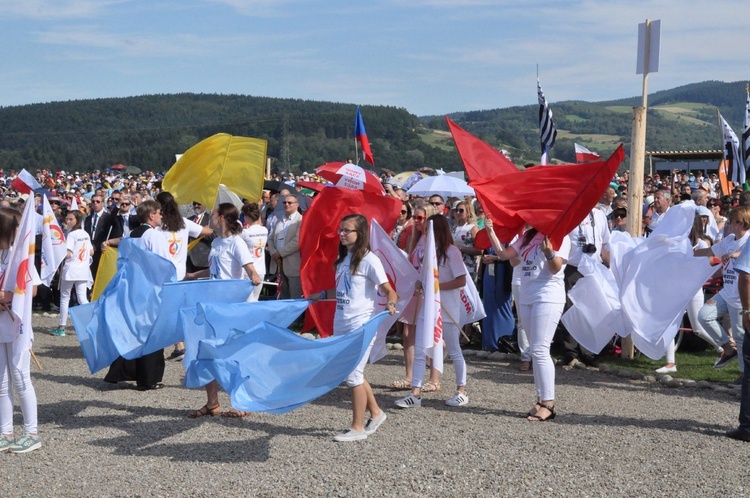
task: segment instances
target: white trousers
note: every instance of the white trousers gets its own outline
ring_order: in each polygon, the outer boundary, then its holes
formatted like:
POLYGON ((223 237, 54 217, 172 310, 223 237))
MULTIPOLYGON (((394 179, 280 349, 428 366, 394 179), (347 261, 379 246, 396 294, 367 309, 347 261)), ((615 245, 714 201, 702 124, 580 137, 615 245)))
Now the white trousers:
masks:
POLYGON ((519 315, 528 335, 530 344, 530 351, 533 363, 533 371, 537 398, 547 402, 555 399, 555 366, 550 354, 550 347, 564 307, 564 303, 552 303, 542 302, 529 305, 518 305, 519 315))
POLYGON ((26 350, 21 356, 21 364, 19 369, 12 363, 13 349, 13 343, 0 343, 0 433, 5 434, 13 434, 13 389, 18 396, 24 421, 24 433, 37 434, 37 400, 30 376, 30 351, 26 350))
MULTIPOLYGON (((456 378, 456 385, 459 387, 466 385, 466 366, 462 351, 460 347, 460 331, 457 325, 444 319, 443 324, 443 337, 451 359, 454 365, 456 378)), ((426 358, 424 349, 416 347, 413 369, 412 387, 421 388, 426 368, 426 358)))
MULTIPOLYGON (((701 324, 698 317, 700 311, 704 303, 704 296, 702 288, 696 294, 688 304, 686 311, 694 334, 710 344, 715 348, 717 352, 721 352, 723 349, 718 345, 714 341, 711 337, 705 330, 701 324)), ((675 363, 675 355, 676 349, 674 340, 672 340, 666 352, 666 363, 675 363)))
POLYGON ((521 315, 519 308, 520 284, 512 284, 512 293, 514 302, 516 307, 517 317, 517 341, 522 361, 531 361, 531 356, 529 348, 529 339, 521 319, 521 315))
POLYGON ((84 281, 73 281, 61 280, 60 295, 60 306, 59 327, 65 327, 67 323, 69 305, 72 289, 74 286, 79 304, 88 304, 87 295, 86 297, 87 283, 84 281))

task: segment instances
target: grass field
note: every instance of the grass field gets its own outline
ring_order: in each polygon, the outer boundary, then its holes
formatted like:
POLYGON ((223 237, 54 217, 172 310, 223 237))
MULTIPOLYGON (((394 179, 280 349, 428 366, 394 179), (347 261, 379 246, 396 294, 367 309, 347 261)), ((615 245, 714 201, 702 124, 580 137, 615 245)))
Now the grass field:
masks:
POLYGON ((441 149, 447 151, 452 151, 456 149, 450 132, 439 130, 432 130, 427 133, 419 133, 420 138, 427 144, 441 149))
MULTIPOLYGON (((735 360, 723 369, 714 369, 713 365, 717 356, 713 351, 691 352, 682 352, 678 351, 676 357, 677 373, 669 374, 676 378, 686 378, 698 381, 703 380, 713 382, 728 383, 734 381, 739 375, 738 364, 735 360)), ((655 361, 642 354, 638 354, 633 360, 623 359, 619 357, 601 357, 601 362, 617 368, 625 368, 643 373, 655 374, 655 369, 664 366, 665 359, 655 361)))

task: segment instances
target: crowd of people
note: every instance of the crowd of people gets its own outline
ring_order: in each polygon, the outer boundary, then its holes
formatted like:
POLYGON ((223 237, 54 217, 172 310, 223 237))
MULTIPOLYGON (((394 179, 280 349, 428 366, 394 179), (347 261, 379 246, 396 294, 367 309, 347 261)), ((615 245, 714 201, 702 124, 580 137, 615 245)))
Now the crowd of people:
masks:
MULTIPOLYGON (((530 226, 510 244, 502 244, 495 234, 493 221, 475 197, 410 196, 385 173, 381 177, 386 194, 401 200, 403 208, 390 236, 418 272, 424 261, 427 227, 432 226, 438 262, 445 345, 455 368, 456 390, 444 403, 451 407, 467 406, 469 399, 462 347, 469 343, 490 351, 514 347, 521 357, 520 370, 533 370, 535 389, 533 406, 524 416, 531 422, 549 421, 556 417, 554 343, 560 345, 563 363, 597 365, 596 353, 581 347, 559 319, 571 304, 566 295, 583 275, 577 270, 584 257, 609 265, 609 238, 612 231, 626 231, 629 174, 616 175, 594 208, 556 249, 547 237, 530 226), (459 291, 470 279, 480 289, 487 316, 481 323, 458 326, 459 291), (476 247, 478 231, 485 230, 491 247, 476 247)), ((56 280, 47 288, 38 281, 36 308, 60 311, 59 325, 50 334, 65 336, 70 300, 87 303, 103 251, 119 245, 124 238, 138 239, 140 246, 174 263, 178 279, 249 279, 255 286, 247 301, 259 300, 264 282, 278 282, 280 299, 304 298, 301 281, 300 226, 315 189, 306 191, 305 182, 325 182, 308 173, 298 176, 273 174, 274 188, 265 189, 259 202, 246 202, 241 208, 232 204, 178 206, 170 193, 161 189, 161 175, 150 172, 130 176, 111 171, 78 174, 40 170, 35 175, 42 189, 31 195, 15 193, 11 186, 16 174, 0 171, 0 249, 3 273, 21 212, 28 201, 39 207, 45 194, 66 234, 67 254, 56 280)), ((698 292, 686 310, 693 331, 717 350, 716 368, 721 368, 741 356, 750 307, 750 250, 744 251, 750 232, 750 193, 739 188, 723 193, 716 174, 672 172, 645 177, 641 236, 648 237, 674 204, 695 202, 695 223, 690 235, 696 257, 711 257, 721 264, 717 276, 723 282, 717 294, 698 292), (727 317, 732 327, 724 330, 722 318, 727 317)), ((398 297, 388 282, 380 262, 370 252, 367 218, 352 214, 341 219, 335 288, 329 291, 339 302, 334 319, 334 335, 354 331, 374 315, 376 292, 386 296, 392 314, 398 297)), ((36 427, 36 400, 30 378, 28 353, 13 362, 13 339, 8 292, 0 293, 0 340, 6 354, 0 356, 0 451, 26 452, 42 446, 36 427), (12 423, 13 389, 18 394, 24 419, 24 437, 14 440, 12 423)), ((440 373, 417 346, 416 336, 425 306, 420 283, 392 332, 403 340, 405 374, 390 385, 410 392, 395 403, 401 409, 420 408, 422 392, 441 391, 440 373)), ((363 375, 369 351, 346 381, 351 391, 353 416, 350 431, 336 436, 337 441, 357 441, 372 435, 386 418, 363 375)), ((163 349, 134 360, 116 359, 104 380, 110 382, 135 381, 138 390, 160 389, 166 362, 163 349)), ((750 387, 743 374, 750 357, 746 351, 740 365, 741 377, 731 385, 743 388, 740 428, 727 435, 750 441, 750 387)), ((244 417, 248 412, 220 409, 217 382, 206 385, 207 403, 187 415, 192 418, 211 416, 244 417)), ((659 373, 677 372, 673 344, 659 373)), ((185 356, 185 344, 179 342, 166 360, 180 360, 185 356)))

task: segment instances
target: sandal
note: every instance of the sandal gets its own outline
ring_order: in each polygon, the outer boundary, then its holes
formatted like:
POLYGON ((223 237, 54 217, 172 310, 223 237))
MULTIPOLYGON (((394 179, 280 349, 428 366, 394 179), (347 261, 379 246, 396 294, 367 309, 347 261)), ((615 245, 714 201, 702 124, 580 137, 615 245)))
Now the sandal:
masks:
POLYGON ((556 414, 555 406, 546 405, 541 403, 539 403, 540 409, 543 408, 549 411, 551 413, 546 417, 542 417, 536 414, 528 416, 528 421, 538 422, 542 422, 552 420, 555 418, 556 414))
POLYGON ((240 411, 233 408, 228 411, 221 413, 221 417, 228 418, 241 418, 246 417, 251 415, 251 412, 241 411, 240 411))
POLYGON ((421 392, 433 392, 440 391, 442 386, 438 383, 431 382, 427 381, 423 386, 422 385, 421 392))
POLYGON ((525 415, 520 416, 523 418, 531 417, 534 417, 536 413, 542 405, 538 402, 537 402, 531 410, 525 415))
POLYGON ((213 407, 209 407, 207 404, 197 410, 193 410, 189 411, 187 416, 192 419, 201 417, 206 416, 215 416, 220 414, 220 409, 219 404, 213 407))
POLYGON ((521 364, 518 369, 520 371, 527 371, 531 370, 532 366, 531 362, 529 361, 522 361, 521 364))
POLYGON ((411 380, 405 379, 400 379, 395 381, 391 382, 390 387, 395 388, 393 389, 406 390, 411 389, 411 380))

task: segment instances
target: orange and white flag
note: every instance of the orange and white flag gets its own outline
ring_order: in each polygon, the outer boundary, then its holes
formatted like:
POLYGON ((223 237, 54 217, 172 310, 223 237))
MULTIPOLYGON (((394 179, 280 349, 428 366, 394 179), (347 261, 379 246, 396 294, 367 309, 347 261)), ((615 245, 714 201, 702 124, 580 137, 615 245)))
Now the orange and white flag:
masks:
POLYGON ((41 267, 41 279, 44 284, 49 286, 57 269, 64 260, 67 252, 65 236, 46 196, 43 196, 43 213, 42 236, 41 267))

